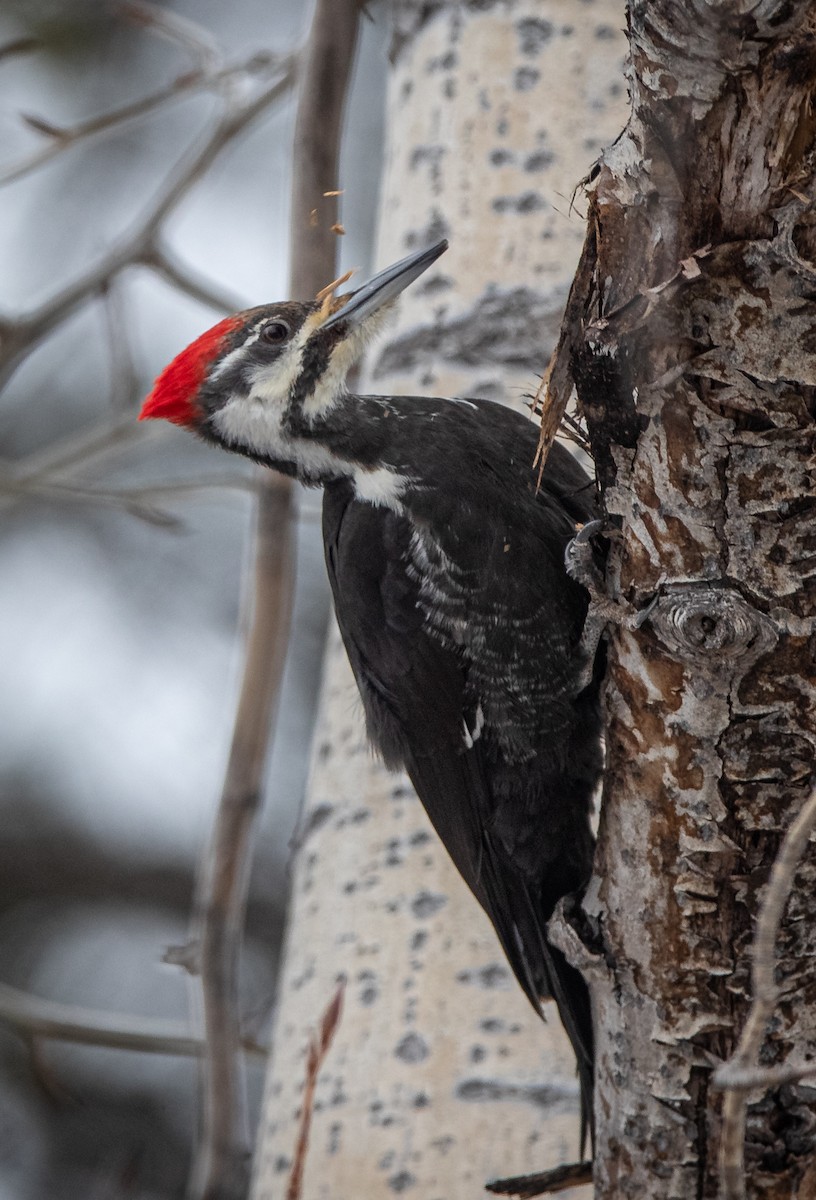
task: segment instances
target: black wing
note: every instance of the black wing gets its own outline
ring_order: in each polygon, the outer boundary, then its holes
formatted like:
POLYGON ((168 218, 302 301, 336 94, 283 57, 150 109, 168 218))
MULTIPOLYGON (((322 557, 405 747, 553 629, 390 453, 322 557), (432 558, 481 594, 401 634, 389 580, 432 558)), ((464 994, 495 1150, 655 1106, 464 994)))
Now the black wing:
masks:
MULTIPOLYGON (((588 995, 582 978, 546 940, 545 925, 559 897, 585 884, 591 867, 592 843, 588 822, 589 800, 598 773, 597 724, 589 698, 587 727, 577 734, 566 679, 559 695, 549 707, 546 674, 554 666, 546 635, 541 603, 508 568, 508 556, 524 555, 531 547, 482 544, 479 560, 458 565, 431 535, 420 537, 415 524, 391 511, 356 502, 350 483, 327 486, 324 502, 324 541, 337 618, 365 708, 369 735, 390 767, 404 766, 453 861, 490 918, 522 988, 540 1013, 542 996, 553 995, 579 1061, 585 1114, 591 1105, 592 1031, 588 995), (506 622, 496 620, 493 580, 510 577, 506 622), (435 628, 429 613, 446 607, 465 621, 435 628), (491 668, 512 662, 510 698, 491 668), (431 558, 431 593, 422 597, 427 578, 431 558)), ((573 525, 568 520, 556 548, 560 561, 545 565, 562 577, 563 542, 573 525)), ((461 544, 470 544, 463 513, 442 526, 458 530, 461 544)), ((557 665, 568 657, 568 645, 557 648, 557 665)), ((574 641, 579 636, 583 610, 579 601, 574 641)))

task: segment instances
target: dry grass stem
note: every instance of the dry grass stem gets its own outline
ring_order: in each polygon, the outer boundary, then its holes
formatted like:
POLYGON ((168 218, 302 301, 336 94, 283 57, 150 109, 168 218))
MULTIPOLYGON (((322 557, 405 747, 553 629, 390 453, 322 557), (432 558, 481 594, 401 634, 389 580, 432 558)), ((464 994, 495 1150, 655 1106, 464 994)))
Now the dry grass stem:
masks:
POLYGON ((311 1040, 308 1051, 306 1074, 295 1152, 286 1194, 286 1200, 301 1200, 303 1179, 313 1112, 315 1091, 320 1070, 330 1048, 341 1018, 345 983, 341 978, 333 997, 323 1014, 318 1037, 311 1040))

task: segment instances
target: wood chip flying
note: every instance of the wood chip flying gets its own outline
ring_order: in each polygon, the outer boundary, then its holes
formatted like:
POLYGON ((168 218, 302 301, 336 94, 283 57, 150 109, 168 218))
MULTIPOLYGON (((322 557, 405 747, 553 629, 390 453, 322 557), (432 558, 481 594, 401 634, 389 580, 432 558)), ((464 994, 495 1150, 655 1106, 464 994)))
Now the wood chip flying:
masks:
POLYGON ((327 198, 340 196, 344 194, 344 189, 340 190, 331 190, 323 192, 323 196, 327 198))
POLYGON ((354 269, 351 269, 318 292, 315 297, 316 301, 321 301, 327 297, 332 295, 336 288, 349 280, 354 273, 354 269))
POLYGON ((332 225, 330 231, 337 235, 344 235, 346 231, 344 227, 341 224, 337 223, 332 225))
POLYGON ((335 290, 344 283, 348 281, 354 273, 354 269, 351 269, 318 292, 315 297, 317 301, 321 303, 320 313, 323 318, 327 317, 340 306, 340 302, 335 299, 334 294, 335 290))

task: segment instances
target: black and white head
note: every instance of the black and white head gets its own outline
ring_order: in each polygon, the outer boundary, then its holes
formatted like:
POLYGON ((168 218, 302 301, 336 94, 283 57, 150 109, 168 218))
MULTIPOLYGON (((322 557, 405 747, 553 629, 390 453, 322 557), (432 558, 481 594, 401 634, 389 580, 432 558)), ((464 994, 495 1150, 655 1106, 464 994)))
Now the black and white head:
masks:
POLYGON ((200 336, 174 359, 158 378, 141 411, 140 419, 160 418, 189 429, 232 450, 270 462, 288 463, 301 478, 317 480, 326 474, 325 451, 319 440, 320 427, 345 398, 347 373, 358 362, 368 342, 381 330, 399 294, 443 253, 448 243, 442 240, 430 248, 410 255, 376 275, 358 290, 335 299, 302 303, 293 301, 260 306, 228 317, 200 336))

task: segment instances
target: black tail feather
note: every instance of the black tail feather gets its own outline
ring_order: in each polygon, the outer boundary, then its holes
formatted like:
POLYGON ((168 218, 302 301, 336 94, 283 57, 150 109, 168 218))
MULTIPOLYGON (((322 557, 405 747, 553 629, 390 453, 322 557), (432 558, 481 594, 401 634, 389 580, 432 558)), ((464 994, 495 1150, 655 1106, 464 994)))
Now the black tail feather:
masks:
POLYGON ((542 1000, 550 997, 555 1001, 561 1021, 576 1056, 581 1098, 581 1154, 583 1158, 587 1132, 594 1147, 593 1091, 594 1067, 594 1039, 589 991, 581 974, 567 960, 562 951, 549 942, 540 906, 536 905, 527 886, 519 876, 501 868, 499 855, 486 833, 481 882, 491 902, 486 908, 517 980, 537 1013, 544 1019, 542 1000))

